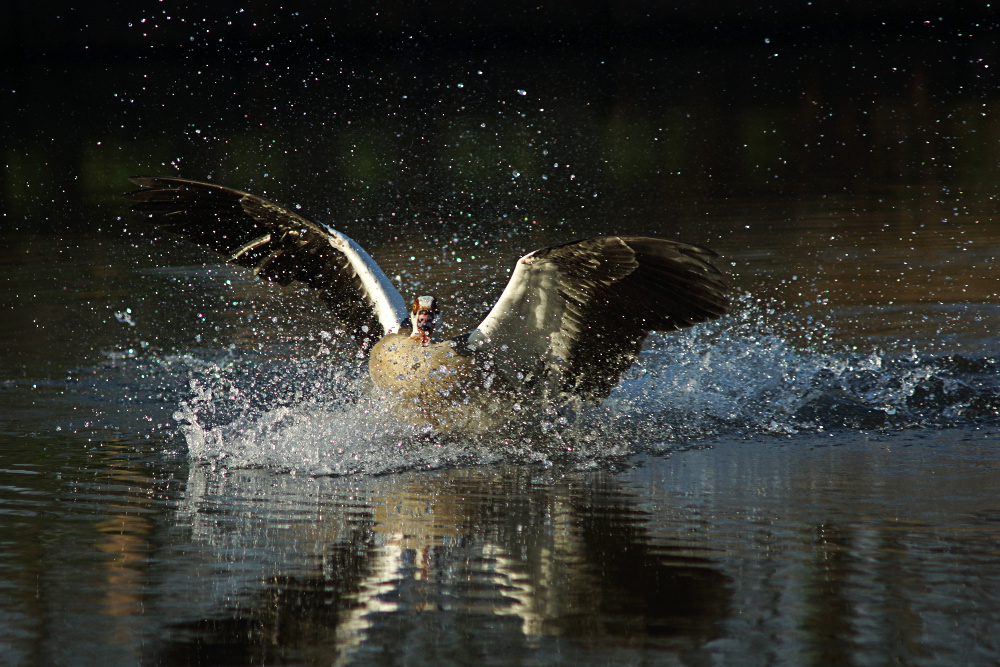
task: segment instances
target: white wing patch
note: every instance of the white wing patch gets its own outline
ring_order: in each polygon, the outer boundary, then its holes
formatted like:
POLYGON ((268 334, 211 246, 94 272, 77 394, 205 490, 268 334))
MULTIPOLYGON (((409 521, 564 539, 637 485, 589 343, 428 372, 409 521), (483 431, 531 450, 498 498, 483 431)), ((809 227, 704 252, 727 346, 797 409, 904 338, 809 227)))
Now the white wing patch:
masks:
POLYGON ((356 242, 342 233, 326 225, 323 225, 330 236, 330 244, 346 257, 359 278, 366 294, 370 300, 385 334, 397 333, 401 323, 407 319, 408 311, 405 301, 389 279, 369 254, 356 242))
POLYGON ((512 388, 539 397, 579 397, 585 400, 602 400, 639 355, 643 340, 651 330, 671 331, 722 315, 726 311, 725 285, 718 270, 704 260, 713 254, 705 249, 662 239, 608 236, 581 240, 538 250, 521 258, 497 304, 467 339, 468 346, 491 362, 496 371, 504 376, 512 388))
POLYGON ((553 343, 559 341, 565 301, 558 293, 558 267, 548 261, 536 261, 532 252, 519 260, 504 291, 496 304, 479 326, 470 334, 467 343, 471 350, 497 355, 496 370, 505 375, 517 387, 531 374, 537 372, 539 364, 554 354, 553 343))
POLYGON ((125 195, 132 203, 133 210, 146 213, 154 224, 166 231, 221 254, 231 262, 252 269, 257 277, 285 285, 295 280, 319 291, 336 316, 344 321, 357 341, 363 345, 381 334, 396 332, 407 319, 408 310, 402 297, 388 278, 369 255, 352 239, 332 228, 275 203, 248 193, 214 184, 169 177, 136 177, 128 180, 141 188, 125 195))

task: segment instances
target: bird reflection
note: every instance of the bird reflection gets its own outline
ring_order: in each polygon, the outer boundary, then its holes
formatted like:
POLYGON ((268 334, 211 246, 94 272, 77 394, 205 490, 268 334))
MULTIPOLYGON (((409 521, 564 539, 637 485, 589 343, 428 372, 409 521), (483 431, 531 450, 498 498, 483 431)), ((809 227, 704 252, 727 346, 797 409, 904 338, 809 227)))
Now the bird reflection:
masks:
POLYGON ((225 477, 193 467, 188 496, 180 511, 207 555, 228 566, 228 574, 216 565, 212 586, 223 592, 212 607, 167 629, 165 641, 156 648, 156 664, 210 664, 224 654, 228 663, 321 661, 338 664, 419 653, 425 656, 463 651, 521 650, 569 640, 573 646, 693 649, 713 638, 728 609, 729 579, 715 567, 708 546, 650 526, 652 519, 607 471, 552 475, 530 467, 504 466, 360 479, 299 479, 257 471, 236 471, 225 477))

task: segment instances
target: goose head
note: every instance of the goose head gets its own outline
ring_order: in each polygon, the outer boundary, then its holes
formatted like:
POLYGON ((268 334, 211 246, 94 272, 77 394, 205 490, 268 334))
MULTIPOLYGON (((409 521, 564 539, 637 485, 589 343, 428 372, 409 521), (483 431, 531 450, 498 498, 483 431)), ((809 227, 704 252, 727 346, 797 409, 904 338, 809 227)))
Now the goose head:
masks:
POLYGON ((410 319, 412 331, 411 337, 420 339, 422 345, 426 345, 437 340, 436 333, 440 311, 435 297, 426 295, 416 297, 411 307, 410 319))

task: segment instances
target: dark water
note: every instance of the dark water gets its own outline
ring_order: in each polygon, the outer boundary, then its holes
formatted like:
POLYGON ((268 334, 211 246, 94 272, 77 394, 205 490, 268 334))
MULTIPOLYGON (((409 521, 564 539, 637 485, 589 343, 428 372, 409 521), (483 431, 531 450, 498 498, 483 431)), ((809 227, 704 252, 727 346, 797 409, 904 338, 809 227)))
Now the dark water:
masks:
POLYGON ((453 53, 440 35, 411 51, 404 37, 370 58, 362 45, 209 50, 201 27, 190 51, 156 38, 121 57, 45 58, 6 63, 14 95, 7 112, 0 287, 0 665, 451 664, 997 664, 1000 621, 1000 298, 997 133, 996 46, 971 18, 946 30, 917 23, 849 32, 725 27, 726 40, 706 42, 706 23, 674 42, 604 35, 591 49, 579 34, 549 46, 481 50, 473 37, 453 53), (262 284, 196 249, 152 236, 116 199, 128 174, 176 173, 215 179, 301 206, 362 242, 407 293, 436 293, 453 333, 473 327, 501 290, 515 258, 534 248, 596 233, 652 234, 712 246, 734 285, 732 314, 686 333, 652 337, 640 361, 607 401, 568 432, 551 430, 552 415, 527 413, 490 436, 441 438, 398 424, 370 393, 355 351, 309 294, 262 284), (81 100, 66 124, 51 103, 57 89, 81 100))

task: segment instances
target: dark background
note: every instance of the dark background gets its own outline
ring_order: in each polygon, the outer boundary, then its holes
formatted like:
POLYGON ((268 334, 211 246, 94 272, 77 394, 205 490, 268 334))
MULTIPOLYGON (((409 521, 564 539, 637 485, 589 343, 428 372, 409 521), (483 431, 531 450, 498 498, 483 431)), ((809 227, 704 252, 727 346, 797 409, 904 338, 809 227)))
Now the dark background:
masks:
POLYGON ((412 2, 348 3, 327 7, 291 2, 117 2, 60 3, 13 0, 0 7, 3 162, 0 172, 0 210, 4 227, 34 231, 98 225, 116 206, 126 175, 153 173, 212 179, 298 203, 337 219, 366 219, 401 211, 417 216, 494 218, 514 213, 585 222, 631 206, 639 216, 686 201, 738 196, 824 194, 912 185, 939 187, 983 185, 997 180, 1000 134, 991 118, 1000 66, 994 8, 988 3, 920 2, 518 2, 484 3, 412 2))

